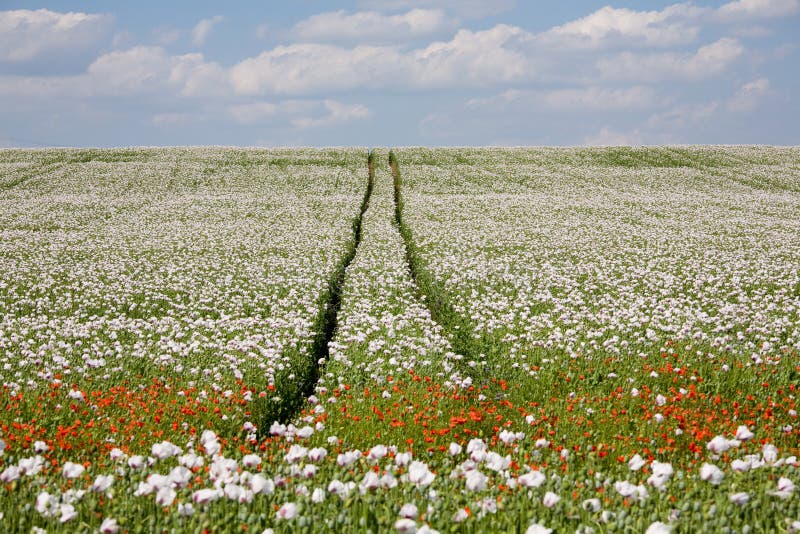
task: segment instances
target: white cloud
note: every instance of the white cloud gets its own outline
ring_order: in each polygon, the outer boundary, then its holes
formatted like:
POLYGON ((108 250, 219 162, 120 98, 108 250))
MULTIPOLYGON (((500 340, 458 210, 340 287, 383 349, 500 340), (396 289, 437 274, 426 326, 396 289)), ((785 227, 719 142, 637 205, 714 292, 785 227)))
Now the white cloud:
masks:
POLYGON ((88 67, 88 76, 101 82, 95 89, 101 91, 110 89, 114 92, 128 94, 155 90, 164 85, 171 69, 171 61, 162 48, 153 46, 139 46, 121 51, 115 51, 101 56, 88 67))
POLYGON ((85 50, 100 43, 109 34, 113 18, 109 15, 72 12, 66 13, 55 12, 45 9, 33 10, 22 10, 0 11, 0 61, 16 63, 27 62, 53 55, 60 56, 70 52, 85 50))
POLYGON ((505 25, 498 25, 488 30, 476 32, 461 29, 451 41, 433 43, 426 47, 405 52, 392 47, 359 46, 352 48, 310 43, 281 46, 240 62, 231 69, 231 79, 236 91, 242 94, 304 94, 345 90, 354 88, 403 87, 423 88, 481 86, 491 86, 532 77, 534 69, 524 48, 531 35, 518 28, 505 25))
POLYGON ((318 117, 305 117, 291 120, 292 126, 303 129, 329 126, 335 124, 368 118, 371 115, 369 109, 362 105, 357 104, 353 105, 346 104, 332 100, 327 99, 322 102, 325 110, 325 115, 318 117))
POLYGON ((225 70, 216 63, 205 61, 202 54, 191 54, 172 56, 166 54, 163 48, 154 46, 138 46, 126 50, 114 51, 101 56, 91 63, 85 73, 74 76, 0 76, 0 95, 25 99, 88 98, 99 96, 125 97, 141 95, 173 95, 199 97, 213 97, 232 93, 232 87, 228 84, 225 70))
POLYGON ((600 59, 597 63, 598 70, 605 78, 615 80, 645 80, 650 81, 667 79, 700 80, 716 75, 725 70, 742 55, 744 48, 736 39, 724 38, 699 48, 694 54, 669 52, 650 54, 638 54, 626 52, 607 58, 600 59))
POLYGON ((739 114, 751 112, 772 93, 768 79, 762 77, 740 86, 734 94, 726 99, 713 99, 706 102, 682 104, 677 105, 667 111, 654 114, 647 119, 646 126, 652 131, 674 131, 687 130, 714 121, 729 117, 733 114, 739 114))
POLYGON ((636 86, 624 88, 608 88, 591 86, 583 88, 572 88, 546 91, 524 90, 510 90, 488 99, 472 99, 467 102, 467 106, 472 109, 492 109, 512 107, 519 109, 546 110, 576 112, 599 111, 625 111, 647 109, 657 105, 659 101, 658 94, 649 86, 636 86))
POLYGON ((194 44, 199 47, 203 45, 215 26, 224 20, 224 17, 218 15, 210 18, 200 20, 195 26, 192 31, 192 39, 194 44))
POLYGON ((384 11, 393 11, 414 8, 423 8, 444 9, 450 12, 456 13, 461 16, 473 18, 480 18, 501 13, 510 9, 516 4, 516 0, 495 0, 491 1, 481 0, 362 0, 359 4, 369 8, 384 11))
POLYGON ((406 58, 407 66, 407 75, 416 87, 478 86, 491 86, 534 78, 536 74, 536 68, 528 48, 532 35, 517 27, 501 24, 488 30, 475 32, 461 29, 451 41, 434 43, 425 48, 411 52, 406 58))
POLYGON ((587 16, 550 29, 539 36, 545 42, 552 42, 572 47, 598 47, 621 42, 637 42, 652 46, 669 46, 685 44, 694 40, 699 32, 699 27, 693 23, 697 17, 707 10, 687 4, 674 4, 660 11, 637 11, 625 8, 604 7, 587 16))
POLYGON ((173 56, 167 55, 162 47, 140 46, 126 50, 111 52, 100 57, 88 67, 88 77, 92 79, 92 85, 97 91, 119 94, 134 94, 164 91, 174 91, 183 96, 217 96, 232 92, 226 81, 226 73, 219 64, 206 62, 202 54, 197 53, 173 56))
POLYGON ((168 46, 173 44, 181 38, 185 30, 167 26, 160 26, 153 29, 151 32, 152 37, 156 44, 163 46, 168 46))
POLYGON ((241 124, 251 124, 263 121, 265 119, 274 116, 279 110, 278 106, 270 102, 258 101, 252 103, 237 105, 230 108, 231 115, 235 121, 241 124))
POLYGON ((133 35, 129 32, 123 29, 123 31, 115 33, 112 40, 112 44, 113 48, 123 48, 129 46, 133 40, 133 35))
POLYGON ((348 104, 330 99, 323 100, 286 100, 277 102, 259 101, 233 106, 229 110, 232 117, 237 123, 247 125, 288 118, 290 125, 295 128, 306 129, 321 127, 367 118, 372 114, 368 108, 359 104, 348 104))
POLYGON ((672 131, 684 129, 695 125, 709 121, 720 109, 722 104, 717 100, 713 100, 709 102, 692 104, 680 104, 667 111, 655 114, 648 118, 646 124, 651 130, 661 131, 665 130, 672 131))
POLYGON ((613 130, 608 127, 604 127, 598 132, 585 138, 582 144, 590 146, 630 146, 642 144, 642 138, 638 130, 626 133, 613 130))
POLYGON ((431 35, 454 28, 455 21, 448 18, 442 10, 414 9, 403 14, 393 15, 385 15, 375 11, 366 11, 349 14, 344 11, 329 12, 314 15, 298 23, 294 29, 294 33, 301 41, 326 42, 357 42, 363 44, 369 42, 394 42, 431 35))
POLYGON ((762 77, 741 86, 733 96, 727 101, 727 108, 733 112, 749 112, 756 108, 758 104, 771 94, 770 83, 767 78, 762 77))
POLYGON ((800 0, 735 0, 721 6, 717 11, 718 16, 724 20, 734 20, 784 17, 800 12, 800 0))
POLYGON ((394 49, 371 47, 358 47, 350 49, 330 45, 312 44, 296 44, 287 46, 280 46, 252 58, 245 59, 232 68, 230 73, 233 86, 239 94, 253 95, 269 93, 278 94, 303 94, 318 91, 337 91, 366 85, 371 86, 379 79, 385 79, 393 69, 391 65, 401 58, 394 49))

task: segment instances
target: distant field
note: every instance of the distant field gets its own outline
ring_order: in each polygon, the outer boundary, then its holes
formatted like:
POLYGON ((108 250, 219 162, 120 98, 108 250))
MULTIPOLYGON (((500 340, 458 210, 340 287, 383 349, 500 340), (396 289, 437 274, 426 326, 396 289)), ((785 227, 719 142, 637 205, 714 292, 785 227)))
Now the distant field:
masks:
POLYGON ((0 150, 0 523, 3 531, 136 532, 166 531, 409 532, 800 531, 800 422, 797 417, 800 376, 800 149, 761 147, 425 149, 228 149, 0 150))

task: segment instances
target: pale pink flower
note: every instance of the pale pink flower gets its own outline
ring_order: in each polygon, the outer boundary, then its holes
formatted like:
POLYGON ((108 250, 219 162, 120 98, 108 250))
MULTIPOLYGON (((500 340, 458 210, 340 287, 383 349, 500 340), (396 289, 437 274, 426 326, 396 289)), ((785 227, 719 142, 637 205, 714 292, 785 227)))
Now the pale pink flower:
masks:
POLYGON ((168 486, 165 486, 158 489, 156 493, 155 501, 159 506, 167 507, 171 505, 174 501, 177 496, 176 492, 173 488, 168 486))
POLYGON ((412 452, 400 452, 395 455, 395 464, 398 466, 404 466, 409 464, 412 460, 412 452))
POLYGON ((380 479, 378 475, 373 471, 369 469, 364 476, 360 485, 360 488, 363 493, 369 490, 376 489, 380 487, 380 479))
POLYGON ((18 465, 21 474, 31 476, 39 473, 44 468, 45 462, 44 458, 39 455, 35 455, 35 456, 19 460, 18 465))
POLYGON ((777 490, 770 492, 770 495, 776 496, 782 499, 788 499, 792 494, 795 488, 794 483, 789 479, 785 477, 781 477, 778 482, 777 486, 777 490))
POLYGON ((532 523, 526 530, 526 534, 552 534, 553 530, 542 525, 538 523, 532 523))
POLYGON ((73 519, 79 515, 72 504, 61 504, 59 509, 60 513, 59 522, 65 523, 73 519))
POLYGON ((711 440, 707 445, 708 450, 715 454, 721 454, 728 450, 732 447, 738 446, 739 442, 736 440, 730 440, 721 435, 718 435, 711 440))
POLYGON ((49 517, 54 515, 58 509, 58 498, 43 490, 37 497, 35 504, 35 508, 42 516, 49 517))
POLYGON ((533 470, 521 476, 518 479, 519 484, 525 487, 532 488, 540 487, 546 480, 546 476, 538 470, 533 470))
POLYGON ((462 508, 461 508, 456 511, 452 517, 452 521, 458 523, 462 522, 468 518, 469 517, 469 513, 466 509, 462 508))
POLYGON ((5 483, 9 483, 17 480, 20 476, 20 469, 15 465, 11 465, 4 470, 0 475, 0 481, 5 483))
POLYGON ((402 517, 412 519, 418 517, 418 510, 417 506, 412 503, 405 503, 401 508, 399 514, 402 517))
POLYGON ((762 453, 763 461, 769 464, 773 464, 777 461, 778 457, 778 450, 776 446, 770 443, 768 443, 763 446, 762 453))
POLYGON ((542 502, 545 507, 550 508, 554 506, 561 500, 560 496, 552 492, 548 491, 545 495, 542 502))
POLYGON ((701 479, 709 482, 714 485, 719 485, 722 481, 724 477, 724 474, 719 468, 712 464, 704 463, 700 470, 700 475, 701 479))
POLYGON ((221 492, 217 489, 207 488, 195 491, 192 495, 192 499, 195 504, 205 504, 216 500, 220 498, 221 492))
POLYGON ((98 475, 95 480, 93 484, 90 486, 90 490, 98 493, 106 491, 107 489, 111 487, 114 481, 114 477, 111 475, 98 475))
POLYGON ((435 474, 431 472, 425 463, 418 461, 414 461, 409 465, 408 476, 409 481, 419 486, 426 486, 432 483, 435 477, 435 474))
POLYGON ((292 502, 288 502, 283 504, 276 513, 276 518, 284 520, 290 520, 294 518, 298 515, 298 505, 292 502))
POLYGON ((295 431, 295 436, 302 439, 306 439, 310 437, 314 432, 314 428, 310 426, 305 426, 295 431))
POLYGON ((325 489, 320 488, 315 488, 311 496, 311 501, 314 503, 320 503, 324 501, 326 497, 325 489))
POLYGON ((254 474, 250 481, 250 487, 252 491, 256 494, 269 494, 273 493, 275 489, 275 485, 273 480, 266 478, 260 474, 254 474))
POLYGON ((651 464, 652 475, 646 480, 649 484, 661 490, 664 490, 667 483, 674 473, 674 471, 671 465, 672 464, 655 461, 651 464))
POLYGON ((479 471, 477 470, 471 470, 466 475, 466 486, 468 490, 473 491, 482 491, 486 489, 488 480, 488 477, 479 471))
POLYGON ((85 470, 84 465, 66 461, 62 468, 62 477, 69 479, 73 479, 79 477, 85 470))
POLYGON ((290 448, 284 458, 287 463, 292 464, 296 463, 300 461, 306 457, 308 449, 299 445, 294 444, 290 448))
POLYGON ((730 495, 729 500, 733 503, 741 506, 745 504, 749 501, 750 497, 748 493, 744 492, 739 492, 730 495))
POLYGON ((739 472, 745 472, 751 469, 751 462, 743 460, 737 459, 731 462, 731 467, 734 471, 739 472))
POLYGON ((597 512, 601 510, 601 501, 597 498, 590 498, 582 502, 582 509, 593 512, 597 512))
POLYGON ((630 470, 634 471, 638 471, 640 469, 645 465, 645 461, 639 454, 635 454, 628 462, 628 466, 630 470))
POLYGON ((153 444, 151 448, 151 454, 156 458, 160 459, 164 459, 181 454, 183 452, 180 448, 168 441, 162 441, 161 443, 153 444))
POLYGON ((735 436, 737 440, 744 441, 748 441, 754 437, 754 432, 750 431, 748 427, 744 425, 740 425, 737 429, 735 436))
POLYGON ((405 518, 400 518, 394 523, 394 527, 398 532, 402 533, 406 533, 413 534, 417 532, 417 526, 415 521, 411 519, 405 518))
POLYGON ((120 530, 120 526, 118 525, 116 520, 112 518, 105 518, 101 524, 99 531, 103 534, 116 534, 120 530))
POLYGON ((508 455, 504 457, 497 453, 493 452, 489 452, 484 459, 485 464, 487 468, 493 471, 498 472, 508 469, 510 465, 511 459, 508 455))
POLYGON ((384 445, 376 445, 369 450, 367 456, 368 460, 373 461, 371 462, 376 462, 383 458, 388 452, 388 448, 384 445))
POLYGON ((646 534, 669 534, 672 532, 672 528, 669 525, 659 521, 656 521, 649 526, 645 533, 646 534))
POLYGON ((256 468, 261 464, 262 460, 260 456, 255 454, 247 454, 242 459, 242 463, 245 467, 252 468, 256 468))
POLYGON ((318 462, 325 458, 327 454, 327 450, 322 447, 317 447, 309 450, 308 455, 309 460, 313 462, 318 462))

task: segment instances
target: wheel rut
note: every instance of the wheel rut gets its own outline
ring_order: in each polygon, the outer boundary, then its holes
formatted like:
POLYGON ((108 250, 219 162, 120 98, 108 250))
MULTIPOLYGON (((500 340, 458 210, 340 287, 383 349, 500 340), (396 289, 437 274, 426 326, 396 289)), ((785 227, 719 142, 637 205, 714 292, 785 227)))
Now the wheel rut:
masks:
POLYGON ((374 163, 375 155, 374 151, 370 151, 367 159, 368 177, 365 191, 358 214, 353 221, 352 226, 353 239, 351 245, 338 264, 336 269, 328 282, 327 298, 324 304, 324 310, 321 314, 315 329, 316 333, 313 344, 311 354, 313 361, 309 371, 302 379, 296 394, 291 398, 282 403, 278 413, 268 414, 266 424, 259 427, 264 428, 274 420, 284 423, 291 421, 300 411, 307 398, 313 394, 315 386, 319 380, 320 370, 329 357, 329 345, 335 334, 338 323, 338 314, 341 307, 341 298, 346 272, 355 257, 362 238, 362 228, 364 215, 368 208, 374 187, 375 175, 374 163))
MULTIPOLYGON (((406 260, 414 283, 421 298, 428 310, 432 319, 442 327, 448 338, 454 352, 463 356, 466 362, 478 362, 484 358, 482 347, 472 336, 474 328, 471 322, 461 317, 454 307, 445 291, 425 267, 424 262, 415 244, 412 233, 403 216, 404 210, 402 176, 396 154, 390 150, 389 159, 394 188, 395 221, 405 246, 406 260)), ((483 370, 474 365, 461 365, 459 371, 472 379, 473 383, 487 385, 487 377, 483 370)))

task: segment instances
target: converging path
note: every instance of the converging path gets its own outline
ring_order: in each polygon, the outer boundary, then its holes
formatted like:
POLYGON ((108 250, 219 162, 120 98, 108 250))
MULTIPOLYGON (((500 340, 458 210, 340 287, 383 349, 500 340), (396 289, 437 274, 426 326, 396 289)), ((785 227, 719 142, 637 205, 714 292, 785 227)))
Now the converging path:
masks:
POLYGON ((386 153, 373 153, 371 174, 374 178, 374 187, 362 219, 361 234, 352 262, 347 265, 343 282, 336 331, 329 346, 329 360, 319 381, 318 390, 333 389, 343 384, 364 386, 383 383, 390 376, 397 376, 410 371, 429 374, 438 378, 449 387, 460 386, 465 378, 456 370, 461 357, 454 354, 441 328, 432 318, 413 279, 407 260, 406 248, 395 219, 395 205, 392 176, 387 165, 386 153))

